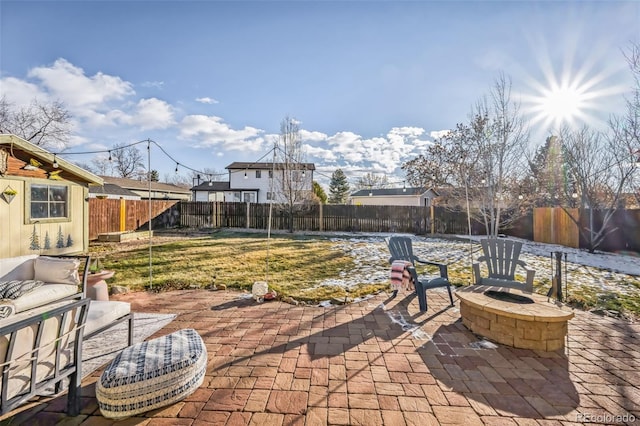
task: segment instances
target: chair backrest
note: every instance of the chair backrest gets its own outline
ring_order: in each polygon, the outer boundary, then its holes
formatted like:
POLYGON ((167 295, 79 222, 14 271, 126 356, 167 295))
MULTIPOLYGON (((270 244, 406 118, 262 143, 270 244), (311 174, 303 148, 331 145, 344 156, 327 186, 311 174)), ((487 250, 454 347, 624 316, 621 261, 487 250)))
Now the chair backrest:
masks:
POLYGON ((519 258, 522 246, 522 242, 506 239, 488 238, 480 241, 484 255, 479 258, 480 261, 485 261, 488 269, 488 277, 509 280, 515 280, 515 269, 518 264, 525 264, 519 258))
POLYGON ((405 260, 411 262, 413 265, 415 257, 413 253, 412 244, 412 240, 408 237, 394 236, 386 239, 388 247, 390 251, 391 255, 391 260, 405 260))

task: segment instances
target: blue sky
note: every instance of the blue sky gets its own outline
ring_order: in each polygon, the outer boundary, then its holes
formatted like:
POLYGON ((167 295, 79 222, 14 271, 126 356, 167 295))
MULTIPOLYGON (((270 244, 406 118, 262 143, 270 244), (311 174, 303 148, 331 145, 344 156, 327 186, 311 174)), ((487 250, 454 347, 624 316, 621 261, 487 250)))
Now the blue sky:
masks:
MULTIPOLYGON (((160 144, 178 163, 200 171, 206 168, 222 171, 233 161, 255 161, 270 150, 282 119, 288 115, 300 120, 308 161, 316 163, 322 183, 337 168, 342 168, 353 182, 362 173, 386 174, 399 183, 403 178, 401 164, 421 153, 438 133, 466 120, 474 103, 488 92, 500 71, 512 78, 514 99, 519 100, 531 125, 532 145, 539 144, 562 123, 602 127, 609 114, 621 113, 633 82, 621 50, 640 40, 640 2, 499 2, 271 1, 253 2, 179 1, 1 1, 0 6, 0 92, 17 106, 33 100, 62 100, 74 117, 73 152, 108 149, 116 143, 128 143, 149 138, 160 144), (558 112, 548 101, 557 93, 573 93, 572 113, 558 112)), ((176 163, 155 149, 151 165, 163 178, 174 171, 176 163)), ((92 156, 68 156, 71 161, 89 162, 92 156)))

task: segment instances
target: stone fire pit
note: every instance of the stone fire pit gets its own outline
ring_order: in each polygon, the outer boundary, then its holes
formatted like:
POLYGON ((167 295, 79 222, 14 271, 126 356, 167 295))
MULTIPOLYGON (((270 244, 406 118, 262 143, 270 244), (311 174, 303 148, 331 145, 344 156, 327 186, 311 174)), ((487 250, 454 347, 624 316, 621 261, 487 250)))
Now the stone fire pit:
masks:
POLYGON ((490 286, 473 285, 457 290, 455 294, 460 300, 460 311, 464 325, 473 332, 498 343, 518 348, 548 351, 564 349, 567 332, 567 322, 575 315, 570 309, 541 295, 524 292, 516 289, 490 286))

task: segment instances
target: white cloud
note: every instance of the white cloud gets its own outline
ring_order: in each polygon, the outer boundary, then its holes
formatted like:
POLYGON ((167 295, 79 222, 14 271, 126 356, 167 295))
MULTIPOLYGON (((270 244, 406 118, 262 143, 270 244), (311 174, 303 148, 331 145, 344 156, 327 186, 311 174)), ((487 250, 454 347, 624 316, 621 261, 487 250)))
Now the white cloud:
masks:
POLYGON ((432 131, 430 132, 430 136, 434 139, 438 139, 448 135, 451 131, 452 130, 440 130, 438 131, 432 131))
POLYGON ((255 152, 264 149, 265 139, 264 131, 262 130, 247 126, 239 130, 232 129, 228 124, 224 123, 222 118, 214 116, 196 115, 190 115, 183 118, 180 124, 180 138, 192 140, 202 146, 210 146, 218 149, 225 150, 250 151, 255 152))
POLYGON ((300 136, 302 141, 315 142, 325 141, 327 139, 327 135, 325 133, 314 131, 309 131, 304 129, 300 129, 300 136))
POLYGON ((141 99, 136 106, 134 115, 131 115, 130 124, 139 126, 141 130, 160 129, 165 129, 176 123, 175 122, 173 116, 173 107, 164 101, 154 98, 148 99, 141 99))
POLYGON ((35 99, 44 102, 48 101, 48 97, 46 93, 42 92, 38 86, 32 83, 12 77, 8 77, 0 79, 0 86, 2 89, 2 95, 6 96, 6 100, 12 104, 13 106, 18 108, 27 106, 35 99))
POLYGON ((118 77, 107 75, 100 72, 91 77, 86 76, 83 69, 73 65, 64 59, 57 59, 51 67, 36 67, 29 71, 28 77, 39 80, 44 89, 54 98, 62 100, 67 108, 74 114, 82 116, 87 108, 91 109, 103 106, 107 102, 111 100, 120 100, 135 94, 131 83, 125 81, 118 77))
POLYGON ((316 158, 322 160, 331 162, 335 162, 338 158, 332 150, 323 148, 321 147, 304 144, 304 149, 307 154, 312 158, 316 158))
POLYGON ((142 87, 149 87, 159 89, 163 89, 164 85, 164 82, 162 81, 146 81, 141 84, 142 87))
POLYGON ((217 104, 220 102, 214 98, 206 97, 195 98, 196 102, 197 102, 205 104, 217 104))

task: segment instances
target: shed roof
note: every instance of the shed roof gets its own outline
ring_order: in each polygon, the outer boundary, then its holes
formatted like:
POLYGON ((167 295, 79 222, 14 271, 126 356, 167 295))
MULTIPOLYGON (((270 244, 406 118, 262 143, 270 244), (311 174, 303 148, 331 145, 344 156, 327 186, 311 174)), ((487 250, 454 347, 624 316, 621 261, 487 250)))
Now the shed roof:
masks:
MULTIPOLYGON (((143 180, 106 176, 101 176, 105 183, 114 184, 123 188, 132 190, 147 191, 149 188, 149 181, 143 180)), ((189 194, 191 189, 171 184, 151 181, 150 185, 152 191, 161 191, 185 194, 189 194)))
POLYGON ((61 170, 72 175, 76 178, 87 183, 100 185, 103 184, 103 179, 84 169, 68 161, 61 157, 65 153, 55 154, 43 148, 15 135, 9 134, 0 134, 0 148, 4 148, 9 150, 13 156, 27 162, 29 161, 29 157, 34 157, 44 165, 48 171, 57 170, 61 170), (57 163, 58 167, 54 169, 54 161, 57 163))

